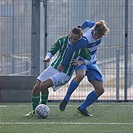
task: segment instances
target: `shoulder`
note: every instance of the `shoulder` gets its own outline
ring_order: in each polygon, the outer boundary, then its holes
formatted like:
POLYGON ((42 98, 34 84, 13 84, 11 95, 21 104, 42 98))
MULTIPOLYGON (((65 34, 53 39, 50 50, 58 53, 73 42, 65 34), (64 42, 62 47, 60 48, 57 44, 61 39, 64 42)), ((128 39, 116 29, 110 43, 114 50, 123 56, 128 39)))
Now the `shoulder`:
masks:
POLYGON ((57 39, 60 40, 68 39, 68 35, 64 35, 66 36, 62 36, 57 39))
POLYGON ((68 42, 68 35, 63 36, 59 37, 56 43, 60 45, 61 46, 63 46, 67 44, 68 42))

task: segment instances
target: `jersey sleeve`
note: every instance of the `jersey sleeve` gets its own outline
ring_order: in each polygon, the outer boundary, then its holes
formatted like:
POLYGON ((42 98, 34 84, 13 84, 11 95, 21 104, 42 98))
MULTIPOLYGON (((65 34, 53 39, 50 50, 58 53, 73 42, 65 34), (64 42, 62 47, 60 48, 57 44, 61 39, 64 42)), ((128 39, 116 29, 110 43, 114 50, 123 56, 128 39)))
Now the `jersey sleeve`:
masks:
POLYGON ((47 52, 49 52, 53 55, 55 55, 55 54, 61 47, 60 43, 61 45, 60 41, 61 43, 61 40, 59 38, 53 45, 49 51, 47 52))
POLYGON ((91 60, 91 55, 88 50, 87 48, 82 48, 81 51, 81 55, 84 59, 88 60, 91 60))
POLYGON ((95 24, 95 22, 90 20, 87 20, 80 25, 80 26, 82 29, 83 30, 87 28, 92 28, 95 24))
POLYGON ((53 56, 50 52, 48 52, 45 57, 46 58, 47 58, 51 59, 53 56))
POLYGON ((71 58, 74 51, 80 49, 84 47, 87 47, 88 44, 88 40, 86 38, 82 37, 79 41, 72 45, 68 47, 67 51, 64 58, 62 63, 61 63, 63 67, 66 67, 68 63, 71 58))
POLYGON ((81 51, 81 56, 83 59, 85 63, 85 65, 89 65, 92 64, 91 57, 91 55, 87 48, 82 48, 81 51))
POLYGON ((90 43, 89 42, 87 38, 86 37, 82 37, 80 40, 73 45, 69 46, 65 55, 63 62, 60 64, 65 68, 66 67, 74 51, 82 48, 89 48, 90 46, 91 44, 91 47, 94 43, 94 45, 97 44, 101 43, 101 39, 97 40, 96 42, 90 43))

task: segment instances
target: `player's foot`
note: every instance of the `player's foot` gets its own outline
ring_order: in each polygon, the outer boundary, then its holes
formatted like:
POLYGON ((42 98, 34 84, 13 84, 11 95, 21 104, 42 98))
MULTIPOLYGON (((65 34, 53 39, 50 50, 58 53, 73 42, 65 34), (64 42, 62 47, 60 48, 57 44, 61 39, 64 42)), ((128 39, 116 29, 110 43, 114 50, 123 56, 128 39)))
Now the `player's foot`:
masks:
POLYGON ((33 112, 30 112, 24 116, 35 116, 35 111, 31 111, 33 112))
POLYGON ((64 100, 60 103, 59 108, 61 111, 64 111, 68 102, 67 100, 64 100))
POLYGON ((85 116, 94 116, 92 115, 85 109, 86 110, 81 110, 78 106, 77 110, 77 114, 78 113, 85 116))

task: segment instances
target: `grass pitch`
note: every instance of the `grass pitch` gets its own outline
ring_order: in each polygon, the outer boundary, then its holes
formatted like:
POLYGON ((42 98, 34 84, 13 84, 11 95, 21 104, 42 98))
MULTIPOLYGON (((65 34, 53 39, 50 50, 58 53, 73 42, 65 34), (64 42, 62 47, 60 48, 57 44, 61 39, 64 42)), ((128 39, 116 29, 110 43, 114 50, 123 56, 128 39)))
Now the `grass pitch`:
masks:
POLYGON ((94 104, 90 107, 88 109, 89 112, 95 116, 91 117, 85 117, 76 113, 76 109, 80 104, 81 103, 77 103, 69 102, 69 103, 65 111, 63 112, 59 111, 58 107, 59 103, 54 102, 56 103, 49 103, 49 107, 51 112, 49 118, 45 119, 39 119, 36 117, 25 117, 25 114, 31 111, 31 104, 29 103, 1 103, 0 106, 0 133, 133 133, 133 107, 132 103, 96 103, 94 104))

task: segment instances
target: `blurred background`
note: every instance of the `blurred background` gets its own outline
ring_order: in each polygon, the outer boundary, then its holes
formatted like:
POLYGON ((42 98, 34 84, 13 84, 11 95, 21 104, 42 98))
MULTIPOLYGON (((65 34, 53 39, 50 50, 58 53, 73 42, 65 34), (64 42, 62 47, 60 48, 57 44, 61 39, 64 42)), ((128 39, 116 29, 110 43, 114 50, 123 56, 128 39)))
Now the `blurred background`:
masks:
MULTIPOLYGON (((4 83, 8 84, 8 80, 5 77, 9 77, 13 80, 15 76, 16 77, 20 78, 20 76, 24 78, 28 76, 38 76, 50 63, 42 63, 42 61, 48 51, 56 40, 61 36, 69 34, 70 30, 74 27, 81 24, 86 20, 91 20, 95 21, 104 20, 106 21, 107 25, 110 29, 110 33, 105 37, 104 37, 97 53, 98 63, 104 78, 105 92, 100 98, 99 101, 133 101, 133 0, 66 0, 0 0, 0 75, 1 79, 0 82, 0 86, 5 86, 3 84, 4 77, 6 80, 4 83)), ((72 94, 71 100, 84 100, 87 95, 93 88, 87 80, 87 78, 84 78, 77 90, 72 94)), ((49 100, 62 100, 68 87, 69 83, 68 83, 57 91, 58 92, 53 92, 52 88, 50 88, 50 95, 49 100)), ((8 97, 2 98, 4 99, 10 101, 15 101, 10 98, 17 94, 15 92, 22 88, 21 86, 14 90, 12 94, 9 90, 14 88, 10 85, 9 89, 3 87, 0 87, 0 92, 1 98, 8 93, 8 97)), ((28 96, 30 100, 31 90, 32 88, 22 89, 21 95, 24 95, 24 93, 28 93, 27 98, 28 96)), ((14 80, 15 84, 17 85, 18 81, 14 80)), ((35 79, 32 84, 34 87, 35 79)), ((74 74, 72 78, 76 75, 74 74)))

